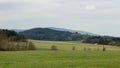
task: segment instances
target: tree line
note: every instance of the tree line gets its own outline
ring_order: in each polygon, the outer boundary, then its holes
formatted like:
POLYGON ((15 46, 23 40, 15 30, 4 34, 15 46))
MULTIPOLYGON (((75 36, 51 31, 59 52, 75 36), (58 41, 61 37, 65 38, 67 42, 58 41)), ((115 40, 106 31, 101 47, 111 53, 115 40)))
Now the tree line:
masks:
POLYGON ((120 38, 118 37, 104 36, 90 36, 86 38, 85 38, 83 42, 85 43, 98 44, 109 45, 113 45, 120 46, 120 38))
POLYGON ((0 29, 0 50, 3 51, 10 51, 23 50, 34 50, 35 48, 34 44, 31 42, 29 42, 25 36, 21 34, 19 34, 14 31, 9 30, 5 29, 0 29))

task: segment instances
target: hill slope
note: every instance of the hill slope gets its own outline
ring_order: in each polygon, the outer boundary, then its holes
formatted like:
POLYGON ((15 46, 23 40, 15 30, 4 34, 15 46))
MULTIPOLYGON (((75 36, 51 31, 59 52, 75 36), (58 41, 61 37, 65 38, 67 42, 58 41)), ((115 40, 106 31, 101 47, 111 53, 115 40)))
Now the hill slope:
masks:
POLYGON ((82 35, 78 33, 77 34, 66 31, 60 31, 47 28, 36 28, 32 29, 21 32, 19 33, 23 34, 28 38, 38 40, 49 40, 62 41, 67 41, 78 40, 82 40, 83 39, 83 35, 82 35))
POLYGON ((25 31, 27 29, 10 29, 18 33, 21 32, 25 31))
MULTIPOLYGON (((73 33, 77 32, 83 35, 89 35, 94 36, 98 36, 98 35, 93 33, 84 31, 76 30, 69 29, 63 28, 50 27, 46 27, 46 28, 59 31, 67 31, 73 33)), ((21 32, 28 30, 26 29, 11 29, 18 33, 21 32)))
POLYGON ((61 31, 68 31, 73 33, 77 32, 83 35, 86 35, 97 36, 97 34, 92 33, 84 31, 77 30, 73 30, 64 28, 60 28, 52 27, 47 27, 50 29, 61 31))

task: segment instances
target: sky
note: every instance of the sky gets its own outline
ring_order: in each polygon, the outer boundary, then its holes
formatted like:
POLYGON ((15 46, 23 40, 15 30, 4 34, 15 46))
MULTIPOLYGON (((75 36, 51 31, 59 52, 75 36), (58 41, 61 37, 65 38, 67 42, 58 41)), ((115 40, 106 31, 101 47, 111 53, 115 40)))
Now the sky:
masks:
POLYGON ((108 35, 113 36, 120 37, 120 0, 0 0, 0 28, 5 29, 26 29, 38 27, 55 27, 66 28, 70 29, 86 31, 91 32, 97 34, 104 35, 108 35))

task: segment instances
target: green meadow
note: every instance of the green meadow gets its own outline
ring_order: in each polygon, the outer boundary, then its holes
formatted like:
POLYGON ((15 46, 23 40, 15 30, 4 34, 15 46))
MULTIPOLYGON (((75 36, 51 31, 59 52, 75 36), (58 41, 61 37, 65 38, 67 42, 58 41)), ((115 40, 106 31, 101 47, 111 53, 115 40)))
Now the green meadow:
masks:
POLYGON ((72 41, 73 42, 68 42, 50 41, 39 41, 33 40, 32 42, 36 45, 37 49, 38 50, 24 51, 0 51, 0 68, 120 68, 120 47, 114 46, 105 46, 106 50, 107 51, 102 51, 103 46, 102 45, 86 44, 80 42, 76 42, 72 41), (58 50, 50 50, 52 45, 53 45, 57 46, 58 50), (75 47, 75 49, 73 52, 72 48, 75 47), (86 49, 86 50, 83 49, 87 48, 86 49))

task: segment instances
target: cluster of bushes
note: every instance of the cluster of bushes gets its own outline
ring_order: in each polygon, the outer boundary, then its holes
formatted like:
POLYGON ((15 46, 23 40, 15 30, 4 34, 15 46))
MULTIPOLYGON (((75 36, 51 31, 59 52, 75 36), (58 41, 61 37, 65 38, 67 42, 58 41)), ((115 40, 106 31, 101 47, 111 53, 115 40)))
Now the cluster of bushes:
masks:
POLYGON ((96 48, 92 49, 94 48, 86 48, 86 47, 82 50, 87 51, 92 51, 90 50, 98 51, 103 50, 101 51, 106 51, 106 48, 104 46, 102 49, 96 48))
POLYGON ((14 31, 12 31, 4 29, 0 29, 0 50, 3 51, 11 51, 24 50, 35 50, 36 49, 33 43, 28 41, 25 37, 24 35, 19 34, 14 31))
MULTIPOLYGON (((100 51, 100 49, 98 48, 88 48, 84 47, 83 50, 85 51, 89 51, 93 50, 96 51, 100 51)), ((52 47, 51 45, 51 50, 58 50, 58 47, 54 45, 52 47)), ((106 49, 103 45, 103 48, 101 48, 101 51, 106 51, 106 49)), ((75 51, 76 49, 75 45, 74 47, 73 45, 72 50, 75 51)))

